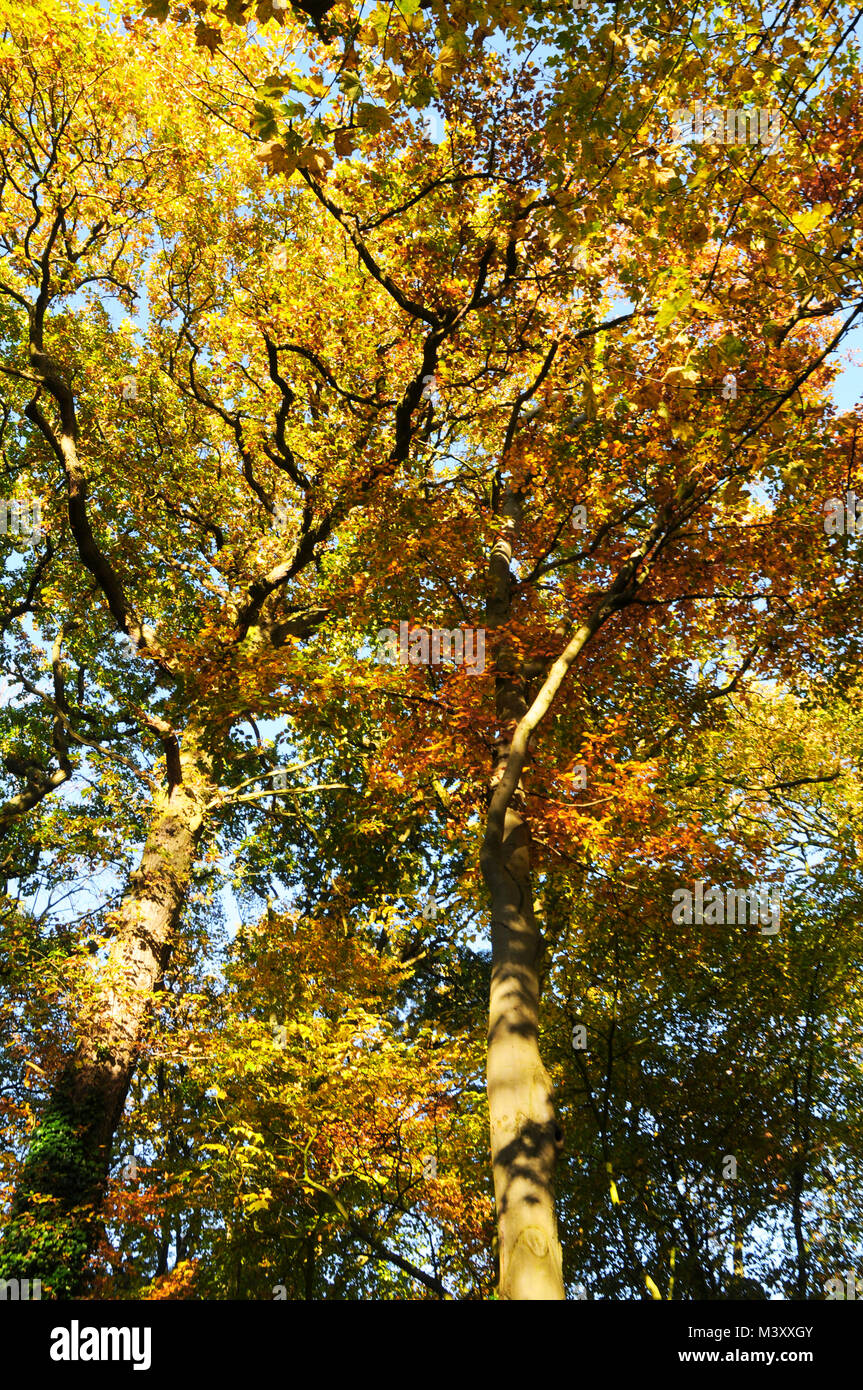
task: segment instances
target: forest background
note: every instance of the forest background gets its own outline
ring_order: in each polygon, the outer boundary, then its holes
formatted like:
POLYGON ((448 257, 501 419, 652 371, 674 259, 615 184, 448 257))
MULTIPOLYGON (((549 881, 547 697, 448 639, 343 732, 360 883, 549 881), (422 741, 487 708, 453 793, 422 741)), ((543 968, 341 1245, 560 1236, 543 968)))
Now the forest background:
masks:
POLYGON ((843 370, 862 312, 859 13, 838 5, 516 4, 405 0, 382 4, 151 0, 144 10, 0 0, 0 421, 4 530, 0 969, 0 1278, 40 1280, 43 1298, 813 1299, 846 1296, 861 1266, 860 553, 855 516, 860 410, 843 370), (400 628, 484 633, 485 667, 432 661, 415 635, 407 662, 381 659, 400 628), (767 884, 781 903, 778 932, 716 906, 767 884), (713 107, 724 115, 700 140, 681 138, 682 118, 713 107), (700 883, 714 911, 672 911, 700 883), (753 112, 782 117, 769 146, 753 112))

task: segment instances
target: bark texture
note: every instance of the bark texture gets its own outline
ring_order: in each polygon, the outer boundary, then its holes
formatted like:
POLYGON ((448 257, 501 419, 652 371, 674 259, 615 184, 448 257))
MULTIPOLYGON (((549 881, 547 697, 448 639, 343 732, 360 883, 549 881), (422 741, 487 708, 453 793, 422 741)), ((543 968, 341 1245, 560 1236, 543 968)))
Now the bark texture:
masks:
MULTIPOLYGON (((561 1300, 565 1297, 553 1191, 554 1170, 561 1139, 553 1105, 551 1081, 539 1052, 539 1017, 541 937, 533 909, 528 828, 517 805, 517 786, 505 793, 506 770, 512 755, 511 737, 527 710, 525 680, 511 652, 501 643, 496 652, 496 703, 500 734, 481 864, 491 899, 492 970, 487 1061, 487 1079, 500 1271, 499 1297, 507 1300, 561 1300)), ((504 532, 493 549, 490 566, 489 627, 498 629, 511 615, 511 539, 520 511, 520 498, 511 492, 503 500, 504 532)))
MULTIPOLYGON (((529 703, 525 665, 503 642, 498 643, 495 657, 497 714, 500 732, 481 855, 481 868, 492 899, 492 975, 487 1076, 500 1264, 500 1298, 525 1299, 565 1299, 553 1196, 554 1163, 562 1141, 553 1106, 551 1082, 540 1057, 538 1019, 543 944, 533 911, 528 828, 521 812, 522 778, 533 733, 547 715, 562 684, 580 654, 610 618, 630 604, 650 573, 652 565, 687 513, 668 507, 662 512, 546 672, 540 689, 529 703)), ((509 488, 498 507, 503 529, 490 558, 487 622, 492 630, 508 623, 512 607, 512 541, 523 504, 523 493, 509 488)), ((517 422, 517 408, 507 438, 509 444, 517 422)))
POLYGON ((506 815, 500 853, 484 866, 492 898, 492 965, 487 1072, 491 1141, 500 1261, 500 1298, 523 1300, 563 1300, 562 1254, 557 1234, 553 1187, 554 1170, 561 1139, 552 1098, 552 1084, 539 1052, 540 934, 532 908, 528 833, 519 813, 509 810, 506 815))
POLYGON ((118 911, 109 955, 78 1024, 78 1046, 57 1081, 44 1116, 34 1134, 0 1250, 0 1276, 39 1277, 57 1297, 71 1297, 84 1291, 87 1263, 100 1235, 99 1214, 111 1161, 112 1141, 123 1111, 147 1025, 152 993, 168 962, 175 930, 187 895, 212 788, 201 760, 188 753, 178 756, 182 779, 158 796, 147 841, 118 911))

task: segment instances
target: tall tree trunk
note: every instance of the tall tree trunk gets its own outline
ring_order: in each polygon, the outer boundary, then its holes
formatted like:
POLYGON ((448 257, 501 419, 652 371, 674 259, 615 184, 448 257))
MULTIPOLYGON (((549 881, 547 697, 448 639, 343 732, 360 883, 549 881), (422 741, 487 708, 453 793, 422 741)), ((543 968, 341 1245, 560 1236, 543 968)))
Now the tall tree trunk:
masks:
POLYGON ((0 1249, 0 1274, 39 1277, 57 1297, 72 1297, 84 1288, 87 1261, 99 1237, 99 1213, 110 1165, 113 1136, 119 1124, 146 1028, 153 989, 167 965, 175 929, 187 894, 212 789, 202 754, 185 750, 176 761, 180 779, 158 795, 146 844, 115 918, 116 928, 105 967, 77 1023, 78 1044, 56 1083, 44 1115, 33 1137, 0 1249))
POLYGON ((552 1100, 552 1084, 539 1053, 540 935, 533 911, 529 870, 529 836, 520 814, 508 809, 500 855, 483 866, 492 899, 492 964, 487 1069, 489 1112, 500 1264, 499 1297, 508 1300, 559 1300, 565 1297, 553 1194, 553 1175, 561 1138, 552 1100))
MULTIPOLYGON (((499 1297, 517 1300, 561 1300, 565 1298, 553 1192, 553 1174, 561 1140, 552 1100, 552 1084, 539 1053, 539 1017, 541 938, 533 910, 528 829, 519 810, 511 802, 495 808, 493 794, 482 858, 483 874, 491 896, 492 969, 487 1062, 487 1081, 500 1269, 499 1297)), ((510 756, 510 735, 527 709, 524 675, 503 643, 496 650, 496 706, 502 732, 491 787, 499 785, 510 756)), ((496 629, 508 620, 511 607, 511 535, 520 511, 520 498, 509 492, 502 503, 505 531, 493 549, 490 565, 489 626, 496 629)))
MULTIPOLYGON (((562 1254, 557 1236, 552 1183, 557 1153, 563 1139, 553 1111, 551 1082, 538 1053, 538 1019, 541 943, 533 912, 527 828, 517 807, 531 737, 547 714, 572 665, 604 624, 633 601, 663 548, 688 513, 669 504, 661 510, 641 543, 633 550, 545 674, 541 688, 528 707, 527 677, 544 673, 544 662, 526 666, 503 641, 495 652, 497 715, 501 730, 480 858, 483 874, 492 898, 492 976, 488 1060, 488 1090, 500 1261, 500 1297, 517 1299, 563 1299, 562 1254)), ((487 620, 489 628, 501 627, 510 618, 512 589, 512 538, 521 512, 523 493, 511 488, 504 494, 499 511, 503 530, 490 556, 487 620)))

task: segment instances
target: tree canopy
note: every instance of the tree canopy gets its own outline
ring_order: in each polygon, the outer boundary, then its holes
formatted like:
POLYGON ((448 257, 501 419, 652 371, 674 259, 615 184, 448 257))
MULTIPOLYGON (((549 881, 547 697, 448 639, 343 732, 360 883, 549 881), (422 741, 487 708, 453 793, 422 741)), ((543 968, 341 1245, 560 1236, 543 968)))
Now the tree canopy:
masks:
POLYGON ((843 407, 836 387, 862 311, 860 55, 854 15, 807 2, 792 7, 418 0, 376 4, 150 0, 131 13, 74 0, 0 3, 0 611, 5 679, 0 706, 0 1188, 0 1278, 40 1279, 46 1297, 337 1299, 824 1299, 860 1260, 861 1208, 861 556, 856 518, 859 406, 843 407))

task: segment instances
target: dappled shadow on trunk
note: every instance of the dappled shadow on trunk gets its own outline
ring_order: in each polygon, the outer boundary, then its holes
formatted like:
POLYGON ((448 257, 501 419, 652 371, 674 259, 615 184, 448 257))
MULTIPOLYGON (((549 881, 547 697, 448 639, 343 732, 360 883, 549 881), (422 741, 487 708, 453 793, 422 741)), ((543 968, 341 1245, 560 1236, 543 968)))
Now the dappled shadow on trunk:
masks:
POLYGON ((511 809, 507 814, 507 834, 501 847, 501 866, 488 865, 487 879, 492 889, 492 977, 490 995, 487 1077, 492 1155, 500 1253, 500 1298, 528 1300, 563 1299, 562 1262, 554 1209, 553 1178, 562 1137, 553 1106, 552 1085, 539 1053, 539 978, 540 936, 532 908, 525 829, 511 809))

